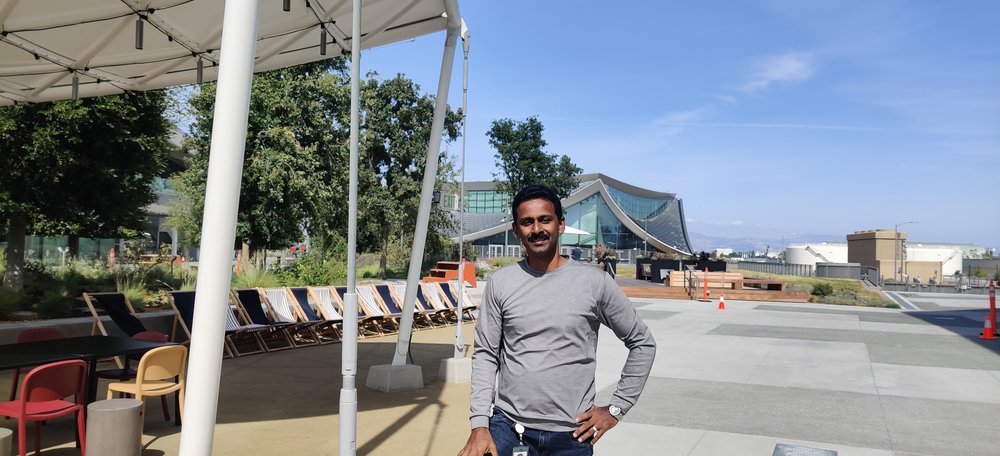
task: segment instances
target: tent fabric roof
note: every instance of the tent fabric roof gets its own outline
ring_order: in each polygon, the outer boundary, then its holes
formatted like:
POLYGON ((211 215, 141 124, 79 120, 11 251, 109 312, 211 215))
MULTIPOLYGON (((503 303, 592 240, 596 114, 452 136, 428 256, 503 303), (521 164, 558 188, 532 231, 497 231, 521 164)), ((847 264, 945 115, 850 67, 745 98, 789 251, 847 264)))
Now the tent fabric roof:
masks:
MULTIPOLYGON (((77 79, 77 93, 79 98, 197 83, 200 60, 203 81, 212 81, 217 77, 225 2, 213 0, 8 0, 0 6, 0 105, 51 101, 73 98, 73 79, 77 79), (137 35, 142 35, 142 49, 137 49, 137 35)), ((266 0, 261 2, 254 72, 260 72, 330 58, 350 51, 352 3, 347 0, 290 0, 290 11, 283 11, 283 0, 266 0), (327 44, 326 55, 321 55, 321 39, 325 33, 327 44)), ((365 2, 362 18, 362 48, 369 48, 409 39, 446 29, 445 0, 370 0, 365 2)))

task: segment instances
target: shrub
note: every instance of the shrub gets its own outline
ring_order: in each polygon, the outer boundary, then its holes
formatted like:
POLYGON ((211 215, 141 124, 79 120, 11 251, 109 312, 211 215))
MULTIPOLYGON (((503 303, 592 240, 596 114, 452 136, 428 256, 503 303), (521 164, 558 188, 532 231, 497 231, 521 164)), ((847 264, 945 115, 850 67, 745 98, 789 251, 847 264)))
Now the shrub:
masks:
POLYGON ((127 272, 121 272, 115 277, 116 291, 123 293, 128 300, 134 307, 139 308, 145 307, 147 303, 147 285, 145 273, 141 270, 127 272))
POLYGON ((813 295, 822 297, 830 295, 833 293, 833 286, 829 283, 824 282, 820 282, 813 285, 811 293, 813 295))
POLYGON ((231 284, 233 288, 268 288, 281 286, 281 281, 276 273, 270 270, 250 265, 243 269, 241 275, 233 277, 231 284))
POLYGON ((28 296, 21 292, 4 288, 0 288, 0 319, 8 320, 13 312, 27 309, 29 305, 28 296))
POLYGON ((182 269, 179 275, 180 279, 180 284, 178 288, 180 290, 190 291, 191 290, 195 290, 197 281, 197 275, 196 271, 187 269, 182 269))
POLYGON ((603 244, 599 244, 593 248, 593 256, 599 261, 603 261, 609 259, 615 259, 616 255, 615 250, 608 246, 603 244))
POLYGON ((36 312, 40 318, 65 318, 73 315, 76 305, 74 299, 68 296, 65 291, 51 291, 45 293, 36 305, 36 312))
POLYGON ((310 251, 300 258, 292 267, 277 271, 277 275, 281 282, 290 286, 313 285, 328 285, 344 283, 347 276, 346 263, 326 258, 318 251, 310 251))
POLYGON ((677 257, 676 253, 672 252, 653 252, 650 257, 655 260, 675 260, 677 257))

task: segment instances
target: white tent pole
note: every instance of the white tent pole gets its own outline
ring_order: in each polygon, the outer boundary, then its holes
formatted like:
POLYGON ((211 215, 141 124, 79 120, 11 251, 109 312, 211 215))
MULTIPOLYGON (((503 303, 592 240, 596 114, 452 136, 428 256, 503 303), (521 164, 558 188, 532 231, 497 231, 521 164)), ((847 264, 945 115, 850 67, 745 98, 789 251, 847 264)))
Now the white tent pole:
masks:
POLYGON ((220 382, 226 318, 225 312, 229 312, 228 298, 231 275, 232 248, 234 243, 245 145, 258 22, 259 0, 226 1, 221 46, 225 50, 220 61, 206 189, 194 318, 198 323, 192 329, 186 393, 186 406, 179 450, 180 456, 210 456, 212 451, 220 382))
POLYGON ((342 359, 342 385, 339 406, 339 456, 354 456, 356 451, 357 409, 358 402, 355 382, 357 371, 357 359, 358 303, 356 285, 357 196, 358 190, 359 156, 360 68, 361 48, 361 22, 362 0, 353 0, 352 20, 351 61, 350 151, 349 208, 347 255, 347 290, 344 297, 344 311, 342 359))
POLYGON ((464 358, 463 325, 463 312, 462 308, 465 294, 464 265, 464 214, 465 156, 466 149, 467 127, 468 118, 467 111, 468 79, 468 56, 471 43, 468 29, 463 20, 462 25, 463 55, 463 94, 462 105, 463 125, 461 155, 461 179, 459 200, 459 250, 458 285, 459 295, 457 313, 457 320, 454 358, 459 359, 464 358))
POLYGON ((457 40, 460 34, 461 20, 458 10, 457 0, 449 0, 446 5, 449 20, 436 97, 420 201, 412 247, 402 311, 402 318, 398 333, 397 345, 392 364, 401 366, 406 363, 412 331, 413 314, 430 215, 431 203, 437 171, 444 119, 447 108, 447 100, 457 40))

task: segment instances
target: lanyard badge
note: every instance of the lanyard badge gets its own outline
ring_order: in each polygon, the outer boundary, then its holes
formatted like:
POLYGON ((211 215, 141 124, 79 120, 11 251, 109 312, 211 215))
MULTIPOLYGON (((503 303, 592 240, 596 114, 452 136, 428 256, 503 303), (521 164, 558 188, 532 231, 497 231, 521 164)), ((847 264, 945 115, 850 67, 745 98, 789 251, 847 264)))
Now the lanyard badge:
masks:
POLYGON ((515 431, 517 432, 520 445, 513 447, 512 456, 528 456, 528 446, 524 445, 523 438, 523 434, 525 430, 525 427, 519 423, 515 423, 515 431))

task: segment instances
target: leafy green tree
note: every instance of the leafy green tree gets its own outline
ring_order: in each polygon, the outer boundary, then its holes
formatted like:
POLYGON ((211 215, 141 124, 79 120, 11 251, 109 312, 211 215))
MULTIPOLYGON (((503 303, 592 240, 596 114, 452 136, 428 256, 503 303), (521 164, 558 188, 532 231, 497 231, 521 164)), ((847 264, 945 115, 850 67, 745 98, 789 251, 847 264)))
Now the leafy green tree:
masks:
MULTIPOLYGON (((402 75, 383 81, 373 72, 363 86, 362 169, 359 178, 359 240, 375 241, 375 245, 368 244, 368 249, 377 248, 380 255, 378 278, 385 278, 391 238, 396 234, 403 238, 415 228, 435 100, 429 95, 421 94, 419 86, 402 75)), ((441 242, 437 234, 447 227, 451 220, 444 211, 434 210, 431 215, 428 240, 428 251, 441 242)), ((459 114, 450 110, 446 112, 443 133, 445 141, 455 140, 462 119, 459 114)), ((443 154, 439 159, 436 189, 451 179, 453 168, 449 157, 443 154)))
POLYGON ((79 237, 132 237, 137 235, 146 216, 145 208, 156 199, 149 185, 163 172, 170 124, 163 115, 168 103, 162 90, 59 102, 13 106, 0 109, 0 170, 0 219, 7 220, 8 246, 3 286, 15 289, 21 289, 24 260, 24 236, 28 233, 47 235, 70 235, 71 247, 79 237))
MULTIPOLYGON (((252 255, 301 241, 306 230, 314 247, 328 256, 345 254, 349 179, 349 126, 350 88, 343 61, 337 59, 254 75, 237 226, 237 239, 249 245, 252 255)), ((417 85, 402 75, 383 81, 374 72, 363 82, 360 157, 358 251, 381 252, 380 277, 384 277, 390 240, 406 241, 415 224, 433 112, 433 97, 421 94, 417 85)), ((173 181, 182 197, 172 212, 171 222, 183 232, 181 237, 198 243, 202 218, 216 85, 207 83, 190 101, 194 118, 190 144, 195 153, 191 167, 173 181)), ((431 222, 433 233, 428 239, 429 248, 439 248, 445 238, 437 232, 446 227, 450 219, 441 211, 433 212, 431 222)), ((444 134, 449 140, 457 137, 460 116, 448 111, 444 134)), ((445 155, 439 165, 438 185, 449 178, 453 166, 445 155)))
MULTIPOLYGON (((282 248, 302 240, 303 232, 317 225, 328 230, 346 226, 347 181, 348 165, 347 155, 349 92, 342 58, 257 74, 253 80, 237 227, 237 239, 249 245, 255 255, 266 249, 282 248)), ((190 144, 195 154, 191 166, 173 181, 181 194, 180 204, 172 210, 172 221, 190 242, 199 243, 213 119, 216 85, 210 82, 202 86, 201 91, 190 99, 194 119, 190 144)))
POLYGON ((512 197, 520 189, 527 185, 540 184, 550 187, 562 198, 568 196, 578 185, 575 177, 583 171, 566 156, 546 153, 544 149, 547 144, 542 135, 544 128, 538 118, 533 116, 522 122, 507 119, 495 120, 487 133, 490 145, 496 150, 495 157, 498 171, 493 174, 498 190, 512 197))

